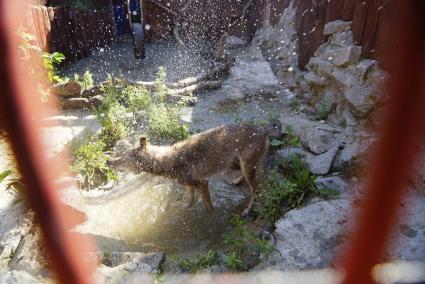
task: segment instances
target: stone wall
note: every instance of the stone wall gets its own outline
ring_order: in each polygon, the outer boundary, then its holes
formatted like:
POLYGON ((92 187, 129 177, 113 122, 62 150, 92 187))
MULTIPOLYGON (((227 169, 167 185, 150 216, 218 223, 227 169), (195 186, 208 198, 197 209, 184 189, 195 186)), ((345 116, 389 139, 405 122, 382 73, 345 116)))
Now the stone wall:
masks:
POLYGON ((299 63, 299 55, 300 43, 296 29, 295 20, 298 12, 295 6, 296 1, 292 1, 284 11, 275 27, 267 27, 258 31, 254 39, 269 62, 281 85, 287 88, 295 93, 292 104, 295 110, 339 126, 354 126, 377 122, 379 116, 374 114, 376 107, 382 100, 383 92, 379 91, 378 85, 386 78, 386 73, 379 68, 376 60, 362 58, 362 46, 356 45, 353 38, 352 21, 337 20, 326 24, 323 29, 323 36, 328 40, 317 48, 305 67, 306 71, 301 70, 299 63))

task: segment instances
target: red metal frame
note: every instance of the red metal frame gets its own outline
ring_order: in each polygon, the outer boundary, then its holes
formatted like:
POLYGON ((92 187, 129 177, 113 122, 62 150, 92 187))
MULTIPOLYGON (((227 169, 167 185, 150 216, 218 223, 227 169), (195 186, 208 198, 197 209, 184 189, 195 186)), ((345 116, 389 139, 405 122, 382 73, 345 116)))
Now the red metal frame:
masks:
MULTIPOLYGON (((345 275, 343 283, 372 283, 371 268, 378 262, 387 244, 391 230, 397 220, 399 206, 414 159, 414 151, 424 137, 425 121, 423 114, 425 107, 425 71, 425 36, 425 2, 420 0, 400 1, 401 5, 397 11, 398 17, 394 19, 394 32, 401 39, 398 45, 392 45, 385 59, 391 76, 388 88, 391 106, 386 119, 371 168, 372 172, 363 207, 359 215, 358 227, 353 236, 352 244, 340 263, 345 275)), ((46 111, 45 106, 40 103, 34 88, 37 83, 19 69, 18 44, 15 33, 19 13, 25 10, 18 7, 26 2, 0 0, 0 67, 1 115, 10 135, 20 170, 23 176, 31 206, 35 212, 40 223, 55 270, 61 283, 89 283, 93 267, 81 263, 81 253, 94 248, 92 241, 75 234, 71 235, 68 229, 79 220, 73 220, 68 211, 58 200, 55 186, 52 182, 60 173, 57 166, 46 160, 40 134, 40 123, 38 119, 46 111)))

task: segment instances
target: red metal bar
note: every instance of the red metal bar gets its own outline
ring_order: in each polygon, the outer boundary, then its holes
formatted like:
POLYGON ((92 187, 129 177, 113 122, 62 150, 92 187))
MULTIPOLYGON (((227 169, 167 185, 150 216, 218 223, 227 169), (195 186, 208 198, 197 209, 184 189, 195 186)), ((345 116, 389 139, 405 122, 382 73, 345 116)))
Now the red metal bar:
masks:
POLYGON ((399 1, 392 20, 394 36, 399 43, 386 46, 387 51, 384 59, 389 67, 390 79, 388 86, 388 93, 390 100, 390 107, 377 146, 377 150, 371 167, 372 171, 365 198, 364 206, 359 215, 359 223, 353 237, 351 246, 342 262, 342 266, 345 273, 344 284, 372 283, 371 268, 380 261, 382 255, 388 244, 389 236, 397 221, 400 207, 399 203, 405 190, 414 160, 415 150, 424 137, 425 89, 425 74, 424 70, 425 62, 425 2, 419 0, 399 1))
MULTIPOLYGON (((28 74, 27 69, 20 68, 22 63, 18 53, 19 47, 19 42, 16 34, 20 26, 19 20, 24 18, 27 1, 14 1, 0 0, 0 90, 1 94, 0 105, 0 114, 10 136, 20 171, 23 177, 30 206, 35 212, 41 227, 53 267, 60 283, 89 283, 92 266, 82 262, 82 253, 93 248, 92 242, 76 234, 71 234, 68 229, 79 220, 74 220, 74 216, 64 205, 59 202, 57 194, 58 187, 52 182, 62 174, 63 165, 58 164, 59 160, 66 161, 65 157, 50 162, 46 157, 46 152, 43 147, 40 133, 41 119, 48 111, 45 105, 41 103, 40 95, 37 89, 38 81, 28 74)), ((35 66, 41 62, 30 61, 26 67, 35 66)))

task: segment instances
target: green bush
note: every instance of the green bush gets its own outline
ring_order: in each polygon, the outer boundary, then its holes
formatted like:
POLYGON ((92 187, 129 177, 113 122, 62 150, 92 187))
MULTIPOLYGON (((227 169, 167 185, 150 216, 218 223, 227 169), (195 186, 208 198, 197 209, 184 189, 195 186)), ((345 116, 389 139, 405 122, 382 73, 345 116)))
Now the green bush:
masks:
POLYGON ((73 171, 82 175, 83 179, 83 188, 90 188, 98 186, 106 182, 116 179, 116 176, 110 168, 108 167, 107 162, 109 158, 105 153, 106 146, 104 142, 95 138, 96 137, 90 137, 87 141, 76 148, 73 154, 75 161, 72 167, 73 171))
POLYGON ((125 138, 130 132, 130 121, 127 116, 127 112, 126 108, 122 105, 117 103, 112 103, 107 111, 98 117, 102 125, 100 137, 105 144, 107 149, 111 149, 115 144, 119 140, 125 138))
POLYGON ((91 88, 94 86, 94 82, 92 73, 88 70, 82 75, 84 76, 80 77, 78 74, 74 74, 74 80, 80 84, 82 90, 86 90, 91 88))

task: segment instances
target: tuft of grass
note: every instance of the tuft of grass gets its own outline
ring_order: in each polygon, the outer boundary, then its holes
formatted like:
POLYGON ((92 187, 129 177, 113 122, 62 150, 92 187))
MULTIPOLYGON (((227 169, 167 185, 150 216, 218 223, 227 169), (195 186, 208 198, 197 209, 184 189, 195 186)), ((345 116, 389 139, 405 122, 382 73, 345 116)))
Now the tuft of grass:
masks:
POLYGON ((320 120, 326 120, 328 117, 330 113, 328 110, 328 106, 326 101, 324 100, 320 103, 320 107, 318 112, 316 116, 316 120, 322 121, 320 120))
POLYGON ((184 258, 180 260, 179 261, 179 265, 186 271, 190 273, 196 273, 210 267, 218 264, 219 262, 219 255, 217 252, 209 250, 207 254, 203 256, 199 256, 195 259, 193 260, 188 258, 184 258))
POLYGON ((160 66, 155 80, 154 83, 154 90, 153 97, 155 102, 160 104, 165 103, 166 93, 167 87, 166 89, 165 80, 166 74, 164 66, 160 66))

